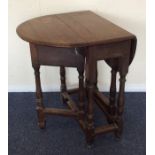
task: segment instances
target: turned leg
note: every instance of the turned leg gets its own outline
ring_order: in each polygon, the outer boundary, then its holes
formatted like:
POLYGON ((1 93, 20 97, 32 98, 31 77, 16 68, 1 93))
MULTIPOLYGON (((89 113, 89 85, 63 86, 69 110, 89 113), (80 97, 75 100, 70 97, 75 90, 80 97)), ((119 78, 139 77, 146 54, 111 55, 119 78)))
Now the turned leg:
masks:
POLYGON ((109 101, 110 99, 110 105, 109 112, 113 117, 115 115, 116 109, 115 103, 116 95, 116 77, 117 71, 113 69, 111 71, 111 81, 110 92, 110 96, 109 101))
POLYGON ((98 80, 97 82, 98 76, 97 63, 96 61, 96 65, 95 76, 96 76, 95 79, 96 79, 95 84, 95 89, 98 90, 97 83, 98 85, 98 80))
POLYGON ((40 66, 38 67, 34 67, 35 78, 36 88, 36 96, 37 108, 36 108, 38 116, 38 124, 40 128, 45 128, 45 117, 44 110, 43 101, 43 97, 41 88, 40 75, 40 71, 39 73, 40 66))
POLYGON ((95 134, 94 131, 94 101, 93 103, 94 99, 93 97, 94 93, 95 88, 96 90, 97 80, 97 62, 98 61, 94 60, 95 50, 94 52, 93 48, 87 48, 86 53, 86 62, 85 66, 86 78, 86 92, 88 103, 87 103, 86 124, 86 139, 87 143, 89 146, 93 143, 95 134))
POLYGON ((120 138, 123 131, 123 118, 122 114, 123 115, 125 100, 124 92, 125 88, 126 74, 124 74, 120 72, 120 81, 119 92, 117 104, 117 118, 116 122, 118 126, 118 130, 116 131, 116 135, 119 139, 120 138))
POLYGON ((79 108, 80 112, 79 110, 79 117, 81 118, 78 118, 84 120, 84 75, 83 77, 84 70, 82 69, 83 70, 78 69, 79 77, 79 94, 78 92, 79 96, 79 108))
POLYGON ((94 109, 93 104, 93 91, 95 87, 95 84, 88 84, 87 82, 87 96, 88 100, 87 111, 87 119, 86 117, 87 121, 86 119, 87 123, 86 121, 87 125, 86 124, 87 128, 86 135, 87 144, 90 145, 93 143, 94 139, 94 119, 92 118, 94 118, 93 114, 94 116, 93 111, 94 113, 93 107, 94 109))
POLYGON ((67 91, 66 90, 66 80, 65 73, 66 75, 65 68, 64 66, 60 66, 60 72, 61 86, 61 92, 67 91))
MULTIPOLYGON (((66 75, 65 68, 64 66, 60 66, 60 75, 61 85, 60 90, 61 88, 61 93, 65 92, 66 90, 66 80, 65 73, 66 75)), ((66 102, 62 95, 61 96, 62 102, 65 103, 66 102)))

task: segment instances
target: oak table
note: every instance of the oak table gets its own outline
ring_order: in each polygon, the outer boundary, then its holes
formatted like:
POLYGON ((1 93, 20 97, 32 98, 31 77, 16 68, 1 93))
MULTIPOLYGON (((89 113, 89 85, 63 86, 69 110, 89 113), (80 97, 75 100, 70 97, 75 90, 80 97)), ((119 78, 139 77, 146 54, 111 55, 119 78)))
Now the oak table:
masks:
MULTIPOLYGON (((110 132, 114 132, 117 137, 121 136, 123 128, 123 120, 124 98, 125 79, 128 72, 129 65, 130 65, 133 59, 135 54, 136 44, 137 41, 135 35, 132 34, 109 21, 108 20, 97 15, 91 11, 78 11, 80 12, 75 12, 59 14, 43 16, 29 20, 23 23, 17 28, 17 32, 20 37, 26 41, 28 41, 32 47, 34 45, 41 48, 49 48, 48 52, 42 52, 41 57, 49 58, 42 61, 42 63, 46 65, 50 65, 50 57, 53 57, 50 54, 50 47, 52 51, 53 48, 70 49, 76 50, 79 55, 85 57, 85 81, 87 98, 88 100, 86 106, 86 123, 82 120, 81 126, 85 133, 87 142, 90 145, 93 141, 95 136, 102 133, 110 132), (97 87, 97 60, 104 60, 111 68, 111 79, 110 94, 108 98, 100 92, 97 87), (104 113, 107 119, 107 125, 96 127, 94 127, 94 110, 93 106, 95 102, 98 105, 104 113), (116 76, 118 72, 120 76, 119 93, 116 101, 116 76)), ((56 52, 54 56, 59 54, 59 52, 56 52)), ((67 57, 67 54, 64 53, 64 56, 67 57)), ((64 69, 62 68, 62 69, 64 73, 64 69)))

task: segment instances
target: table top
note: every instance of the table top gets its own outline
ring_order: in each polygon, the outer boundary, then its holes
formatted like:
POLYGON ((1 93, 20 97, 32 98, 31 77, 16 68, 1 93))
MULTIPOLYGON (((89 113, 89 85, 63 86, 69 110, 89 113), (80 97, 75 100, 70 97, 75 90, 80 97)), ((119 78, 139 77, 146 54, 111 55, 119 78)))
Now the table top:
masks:
POLYGON ((103 44, 113 42, 121 41, 134 38, 134 35, 114 24, 106 19, 101 17, 90 11, 81 11, 79 12, 75 12, 59 14, 43 16, 29 20, 23 23, 17 27, 17 32, 20 37, 24 40, 35 44, 45 45, 59 47, 80 47, 94 45, 99 44, 103 44))

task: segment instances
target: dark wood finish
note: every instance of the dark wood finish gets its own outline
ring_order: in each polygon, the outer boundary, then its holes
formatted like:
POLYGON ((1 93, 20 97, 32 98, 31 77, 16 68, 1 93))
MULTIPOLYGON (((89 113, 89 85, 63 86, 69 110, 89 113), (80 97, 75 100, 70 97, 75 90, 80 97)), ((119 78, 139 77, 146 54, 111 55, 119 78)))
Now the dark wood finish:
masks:
POLYGON ((82 108, 83 108, 83 100, 84 96, 83 95, 84 87, 83 82, 84 62, 84 57, 75 52, 75 49, 69 49, 71 48, 64 49, 60 48, 48 47, 40 45, 36 45, 32 43, 30 43, 31 55, 32 61, 32 65, 34 69, 35 73, 36 85, 36 93, 37 103, 38 123, 40 128, 45 128, 45 115, 48 114, 53 115, 57 115, 73 117, 78 121, 83 130, 84 130, 85 126, 84 125, 84 112, 82 108), (43 97, 41 88, 40 75, 39 68, 40 70, 40 65, 47 65, 60 66, 61 94, 63 101, 66 102, 70 110, 66 109, 50 108, 45 108, 43 104, 43 97), (80 109, 79 109, 69 95, 67 91, 66 81, 65 74, 65 66, 70 67, 76 67, 78 71, 79 75, 79 105, 80 109), (66 55, 67 57, 64 56, 66 55))
POLYGON ((111 71, 111 79, 110 92, 110 96, 109 100, 110 102, 110 106, 109 111, 111 115, 115 115, 116 111, 115 101, 116 99, 116 79, 117 71, 113 69, 111 71))
POLYGON ((69 115, 69 117, 73 116, 77 116, 77 113, 73 112, 72 110, 66 109, 52 108, 45 108, 43 112, 46 114, 54 115, 67 116, 68 117, 69 115))
POLYGON ((114 132, 117 137, 121 136, 123 129, 123 112, 125 101, 124 96, 125 82, 125 78, 128 72, 128 69, 134 57, 135 53, 137 40, 135 36, 104 18, 101 17, 90 11, 81 11, 79 12, 75 12, 44 16, 29 20, 21 24, 17 29, 17 33, 21 38, 30 43, 32 65, 35 71, 36 87, 37 108, 39 125, 41 128, 45 127, 45 114, 49 114, 67 116, 73 116, 78 122, 86 136, 87 143, 90 144, 93 142, 95 135, 108 132, 114 132), (68 105, 69 109, 57 109, 45 108, 43 104, 39 70, 40 65, 60 66, 61 92, 63 101, 68 105), (97 60, 104 60, 111 68, 111 77, 110 96, 108 98, 98 91, 97 84, 97 60), (71 90, 67 90, 65 74, 65 67, 76 67, 79 74, 79 88, 71 90), (94 127, 94 101, 99 106, 104 113, 108 121, 106 126, 94 127), (119 93, 116 105, 116 76, 119 72, 120 78, 119 93), (76 104, 69 95, 78 92, 79 96, 79 103, 77 107, 76 104), (84 119, 84 99, 85 91, 87 96, 86 115, 86 123, 84 119), (85 70, 85 78, 83 76, 84 68, 85 70), (85 80, 85 84, 82 82, 85 80))
MULTIPOLYGON (((104 45, 92 46, 88 48, 87 47, 86 56, 86 84, 88 95, 88 103, 87 108, 88 106, 87 117, 87 124, 88 130, 87 134, 89 138, 86 139, 89 144, 93 142, 94 137, 94 133, 93 112, 93 92, 97 81, 96 76, 97 70, 96 72, 97 67, 96 64, 97 60, 106 60, 109 58, 113 66, 112 69, 116 71, 114 72, 119 72, 121 76, 126 74, 128 70, 130 56, 131 44, 131 40, 127 40, 116 43, 115 43, 104 45)), ((120 136, 122 132, 123 128, 123 116, 122 118, 124 103, 124 83, 120 81, 120 89, 117 106, 117 113, 112 114, 114 109, 114 102, 111 102, 113 97, 115 97, 115 93, 114 93, 116 89, 115 86, 115 78, 116 75, 113 71, 112 79, 111 83, 112 83, 110 96, 111 100, 109 101, 103 96, 99 93, 94 93, 96 94, 95 99, 96 102, 105 114, 109 123, 115 123, 119 126, 117 130, 115 130, 116 136, 120 136)))
POLYGON ((71 67, 75 67, 80 69, 83 68, 84 63, 84 59, 83 56, 77 53, 74 48, 62 48, 52 47, 36 45, 36 46, 38 53, 38 61, 40 65, 58 66, 71 67), (66 60, 67 58, 67 62, 66 60))
POLYGON ((39 66, 38 60, 37 51, 34 45, 32 44, 30 44, 31 53, 32 65, 34 69, 35 78, 36 88, 36 100, 37 106, 36 108, 38 116, 38 124, 40 128, 45 128, 45 116, 44 111, 43 98, 41 86, 40 77, 40 73, 39 68, 40 70, 40 64, 39 66))
POLYGON ((65 73, 66 75, 65 71, 65 67, 64 66, 60 66, 60 70, 61 84, 61 91, 62 93, 66 91, 67 90, 66 85, 66 80, 65 73))
POLYGON ((83 77, 84 70, 84 66, 82 69, 78 69, 79 77, 78 76, 79 80, 79 93, 78 91, 79 97, 79 119, 82 120, 80 119, 84 120, 84 75, 83 77))
POLYGON ((117 104, 117 118, 116 123, 117 123, 119 128, 118 129, 116 133, 116 136, 119 137, 120 137, 123 131, 123 112, 125 103, 125 99, 124 94, 125 86, 126 76, 128 72, 129 57, 129 53, 128 55, 126 55, 123 57, 119 59, 119 65, 120 63, 119 67, 120 81, 119 88, 119 92, 117 104))
POLYGON ((125 77, 126 75, 121 74, 120 77, 121 75, 120 80, 120 86, 118 100, 117 105, 118 103, 117 114, 117 121, 118 127, 119 125, 118 132, 115 134, 119 137, 120 137, 122 133, 123 127, 123 120, 122 116, 125 102, 124 95, 125 81, 125 77))
POLYGON ((18 33, 20 37, 29 42, 36 44, 52 46, 63 47, 78 47, 92 45, 101 44, 105 43, 118 41, 132 39, 133 35, 125 30, 117 26, 106 19, 103 18, 90 11, 84 11, 80 12, 77 12, 60 14, 44 16, 32 19, 25 22, 18 27, 17 32, 18 33))
POLYGON ((66 101, 64 97, 62 96, 62 92, 63 93, 67 91, 66 84, 66 79, 65 74, 66 76, 65 67, 64 66, 60 66, 60 76, 61 84, 60 88, 61 92, 60 96, 63 103, 67 102, 66 101))

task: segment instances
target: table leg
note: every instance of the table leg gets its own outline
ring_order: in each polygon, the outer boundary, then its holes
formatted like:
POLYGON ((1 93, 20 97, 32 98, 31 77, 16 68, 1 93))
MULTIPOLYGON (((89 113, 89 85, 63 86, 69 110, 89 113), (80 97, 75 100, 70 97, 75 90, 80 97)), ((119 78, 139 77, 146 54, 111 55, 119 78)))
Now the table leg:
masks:
POLYGON ((119 68, 120 79, 119 84, 119 91, 117 103, 117 117, 116 122, 118 126, 118 130, 115 132, 116 136, 116 137, 120 138, 122 134, 123 130, 123 116, 125 101, 125 95, 124 90, 125 92, 125 86, 126 76, 128 71, 128 67, 129 61, 128 57, 124 58, 126 57, 120 59, 119 68))
POLYGON ((93 84, 87 83, 87 96, 88 100, 87 111, 87 126, 86 124, 87 128, 86 139, 88 144, 91 145, 94 140, 94 113, 93 115, 94 110, 93 107, 94 109, 93 104, 93 91, 95 87, 95 85, 93 84))
POLYGON ((79 116, 80 118, 78 119, 83 120, 84 120, 84 78, 83 74, 84 72, 84 68, 80 69, 77 69, 79 74, 79 93, 78 91, 79 99, 79 116))
POLYGON ((125 81, 126 81, 125 79, 125 75, 121 74, 120 75, 120 81, 119 92, 117 106, 118 106, 117 111, 117 123, 119 128, 117 132, 116 131, 116 136, 119 137, 120 137, 123 131, 123 119, 122 117, 124 109, 125 99, 124 95, 125 81))
MULTIPOLYGON (((66 76, 65 78, 66 74, 65 67, 64 66, 60 66, 60 75, 61 85, 60 90, 61 88, 61 92, 62 94, 64 92, 67 90, 66 85, 66 76)), ((61 98, 63 103, 65 103, 66 102, 63 96, 62 95, 61 93, 61 95, 61 98)))
POLYGON ((61 92, 67 91, 66 90, 66 80, 65 73, 66 75, 65 68, 64 66, 60 66, 60 72, 61 86, 61 92))
POLYGON ((98 85, 97 87, 98 81, 97 82, 98 76, 98 71, 97 67, 97 63, 96 61, 96 66, 95 77, 96 75, 95 80, 96 78, 95 83, 95 89, 98 90, 98 85))
POLYGON ((109 97, 110 103, 110 107, 109 111, 112 116, 114 116, 116 111, 115 101, 116 97, 116 79, 117 71, 113 69, 111 71, 111 79, 110 94, 110 99, 109 97))
POLYGON ((40 71, 39 73, 40 66, 36 67, 34 67, 35 78, 36 88, 36 96, 37 108, 36 108, 38 116, 38 124, 40 128, 45 128, 45 116, 44 112, 43 97, 41 88, 40 75, 40 71))
POLYGON ((89 51, 89 48, 87 53, 86 51, 86 90, 88 101, 87 107, 86 128, 87 126, 86 135, 86 139, 88 144, 91 145, 93 143, 94 139, 94 101, 93 99, 94 91, 96 88, 97 81, 96 77, 97 73, 97 61, 94 60, 94 54, 93 56, 94 52, 93 51, 89 51))

